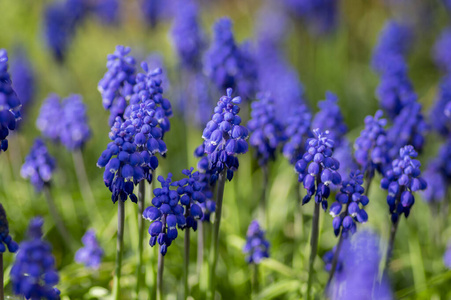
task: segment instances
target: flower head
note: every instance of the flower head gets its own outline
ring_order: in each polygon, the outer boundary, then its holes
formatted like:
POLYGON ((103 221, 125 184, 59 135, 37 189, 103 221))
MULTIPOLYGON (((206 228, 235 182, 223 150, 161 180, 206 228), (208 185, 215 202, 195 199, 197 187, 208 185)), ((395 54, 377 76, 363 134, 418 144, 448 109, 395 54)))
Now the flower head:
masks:
POLYGON ((251 105, 252 109, 251 114, 251 119, 248 123, 247 127, 249 128, 250 134, 249 144, 255 148, 259 164, 262 166, 267 164, 269 160, 274 160, 277 148, 282 142, 285 139, 282 124, 276 119, 275 112, 275 103, 270 94, 258 94, 258 101, 253 101, 251 105))
POLYGON ((246 262, 250 264, 251 263, 258 264, 264 259, 269 257, 269 249, 270 245, 268 241, 267 241, 265 237, 265 232, 261 228, 257 220, 253 220, 250 224, 247 231, 246 239, 246 243, 242 251, 246 254, 246 262))
POLYGON ((115 24, 119 21, 120 15, 120 1, 118 0, 99 0, 95 5, 93 8, 94 12, 99 19, 100 19, 102 23, 109 25, 111 25, 115 24))
POLYGON ((80 95, 73 94, 63 100, 62 107, 62 113, 59 117, 61 124, 60 141, 65 147, 71 151, 82 148, 91 136, 91 131, 88 122, 86 111, 86 105, 84 104, 80 95))
POLYGON ((15 92, 12 87, 12 84, 10 74, 8 72, 8 55, 5 49, 0 49, 0 151, 6 151, 8 147, 8 143, 7 138, 11 130, 15 130, 17 122, 20 119, 21 115, 20 113, 21 103, 15 92))
POLYGON ((44 143, 41 139, 36 139, 31 149, 30 148, 30 153, 26 156, 25 161, 21 168, 21 176, 26 179, 29 179, 35 188, 39 193, 45 184, 49 183, 52 177, 54 171, 56 167, 56 162, 54 158, 49 153, 47 148, 44 143))
POLYGON ((429 203, 438 203, 444 201, 446 196, 447 184, 446 178, 444 176, 441 171, 440 159, 435 159, 429 163, 424 173, 424 177, 427 183, 428 189, 424 190, 422 194, 425 201, 429 203))
POLYGON ((392 222, 395 224, 402 213, 407 218, 414 203, 415 199, 413 193, 421 190, 425 190, 427 186, 426 181, 420 176, 421 174, 420 168, 421 164, 418 160, 414 159, 418 154, 412 145, 407 145, 399 150, 399 157, 392 162, 392 166, 385 173, 384 177, 381 181, 381 187, 386 190, 388 190, 387 201, 389 208, 392 222))
POLYGON ((38 117, 36 121, 36 126, 41 132, 43 136, 50 139, 54 142, 58 142, 60 138, 61 129, 62 121, 61 117, 63 113, 63 109, 61 105, 60 98, 57 94, 50 94, 44 101, 41 106, 40 112, 38 117))
POLYGON ((440 69, 448 73, 451 72, 451 55, 449 51, 451 47, 451 27, 446 27, 441 33, 434 46, 433 51, 433 57, 436 64, 440 69))
POLYGON ((35 92, 35 76, 32 64, 22 48, 19 48, 17 52, 16 57, 12 60, 11 67, 12 87, 16 93, 22 104, 21 112, 22 116, 29 107, 34 100, 35 92))
MULTIPOLYGON (((151 28, 155 28, 159 22, 163 19, 167 18, 170 14, 170 13, 175 8, 171 5, 173 1, 155 0, 140 0, 141 11, 143 14, 144 20, 151 28)), ((184 5, 182 3, 178 3, 178 5, 184 5)))
POLYGON ((18 245, 11 237, 9 233, 9 226, 5 210, 4 209, 2 204, 0 202, 0 254, 3 254, 7 248, 9 252, 13 253, 17 251, 18 249, 18 245))
POLYGON ((16 257, 16 260, 11 270, 10 276, 14 293, 23 296, 27 299, 44 299, 54 300, 59 299, 59 290, 54 287, 59 281, 59 277, 55 267, 55 259, 52 254, 52 248, 50 244, 42 239, 42 232, 43 218, 35 218, 30 221, 28 232, 29 239, 20 244, 20 249, 16 257))
POLYGON ((451 74, 443 77, 440 82, 434 105, 432 107, 429 113, 428 123, 431 124, 432 128, 440 134, 445 137, 449 136, 451 132, 451 116, 450 112, 451 104, 451 74))
POLYGON ((293 108, 287 117, 287 124, 284 130, 284 135, 287 139, 283 147, 282 151, 285 157, 289 160, 291 164, 295 164, 299 160, 301 159, 304 153, 307 139, 313 136, 310 128, 312 116, 306 105, 301 104, 301 105, 294 107, 293 108))
POLYGON ((75 255, 75 260, 76 262, 84 265, 89 268, 98 269, 101 263, 101 261, 104 255, 104 251, 100 246, 96 237, 95 231, 93 229, 89 229, 82 238, 82 242, 84 246, 77 251, 75 255))
POLYGON ((161 184, 161 188, 156 188, 153 192, 155 196, 152 200, 152 205, 146 208, 143 213, 143 218, 144 218, 152 222, 148 230, 151 237, 149 243, 151 247, 155 246, 157 242, 160 246, 160 254, 165 255, 169 246, 171 245, 172 241, 176 239, 178 235, 177 227, 181 229, 186 227, 187 223, 184 214, 184 210, 180 203, 180 194, 175 190, 169 188, 178 184, 171 184, 172 180, 172 175, 170 172, 166 180, 162 176, 158 176, 158 180, 161 184))

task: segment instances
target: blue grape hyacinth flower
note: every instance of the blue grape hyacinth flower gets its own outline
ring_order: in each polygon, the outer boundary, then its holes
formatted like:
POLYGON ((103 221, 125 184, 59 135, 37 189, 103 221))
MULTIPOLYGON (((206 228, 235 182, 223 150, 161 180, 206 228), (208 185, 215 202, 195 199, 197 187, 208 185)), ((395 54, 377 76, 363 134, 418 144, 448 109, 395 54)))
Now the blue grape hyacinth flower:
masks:
POLYGON ((83 103, 81 95, 73 94, 63 100, 62 105, 62 113, 59 117, 61 124, 59 137, 61 142, 68 150, 73 151, 82 148, 91 136, 91 130, 88 123, 87 112, 87 106, 83 103))
POLYGON ((328 204, 327 200, 330 194, 330 189, 329 185, 333 184, 337 185, 341 183, 341 177, 338 171, 340 164, 333 156, 334 143, 335 142, 328 137, 328 132, 322 132, 318 129, 313 130, 314 137, 307 140, 306 151, 301 159, 295 164, 295 171, 299 174, 298 181, 303 183, 304 188, 308 191, 302 202, 303 205, 309 202, 312 196, 315 196, 315 202, 319 204, 320 202, 325 212, 327 210, 328 204))
POLYGON ((368 215, 364 209, 364 207, 369 203, 369 199, 364 193, 364 188, 362 187, 363 181, 363 175, 359 170, 350 172, 349 179, 343 181, 339 192, 336 196, 337 201, 332 204, 329 209, 330 215, 334 218, 332 223, 333 225, 335 235, 338 236, 341 229, 345 238, 349 232, 352 234, 356 232, 356 222, 361 223, 365 223, 368 219, 368 215))
POLYGON ((21 103, 15 92, 12 87, 12 83, 10 75, 8 71, 8 55, 6 49, 0 49, 0 152, 8 150, 8 142, 7 138, 10 132, 11 131, 16 129, 17 122, 21 117, 20 111, 21 103))
POLYGON ((448 137, 451 132, 451 116, 450 112, 451 104, 451 74, 448 74, 441 79, 435 101, 429 112, 428 118, 428 122, 434 130, 444 137, 448 137))
POLYGON ((301 105, 294 107, 291 112, 287 117, 287 124, 284 130, 284 135, 287 139, 283 147, 282 151, 284 155, 289 161, 291 164, 295 164, 298 160, 302 158, 305 150, 305 146, 307 139, 313 137, 311 130, 311 122, 312 116, 309 110, 306 105, 301 104, 301 105))
POLYGON ((277 148, 285 140, 283 127, 275 115, 275 102, 271 95, 267 93, 260 93, 258 96, 258 101, 253 101, 251 104, 252 111, 251 112, 251 120, 248 122, 247 126, 250 132, 249 144, 256 150, 256 156, 260 166, 264 166, 268 164, 269 160, 274 160, 277 148))
POLYGON ((107 25, 113 25, 119 22, 120 16, 120 1, 118 0, 99 0, 95 5, 93 8, 93 11, 98 18, 99 18, 101 22, 107 25))
POLYGON ((101 262, 104 255, 104 252, 98 242, 94 229, 89 229, 82 238, 82 242, 84 246, 77 251, 75 255, 75 260, 76 262, 84 265, 89 268, 96 269, 100 267, 101 262))
MULTIPOLYGON (((16 56, 12 60, 11 65, 11 69, 12 87, 16 93, 22 104, 21 112, 22 116, 29 108, 35 97, 36 88, 34 71, 31 62, 27 56, 22 48, 19 48, 16 53, 16 56)), ((20 126, 20 123, 16 124, 20 126)))
POLYGON ((261 228, 257 220, 253 220, 250 224, 247 231, 246 239, 246 243, 243 249, 243 253, 246 254, 246 262, 249 264, 253 263, 254 264, 258 264, 264 259, 269 257, 269 249, 270 245, 265 236, 265 232, 261 228))
POLYGON ((56 162, 54 158, 49 153, 47 148, 42 140, 38 138, 35 140, 33 145, 29 153, 25 158, 25 161, 21 168, 21 176, 26 179, 29 179, 37 192, 41 191, 45 184, 49 184, 56 166, 56 162))
POLYGON ((384 177, 381 181, 381 188, 388 190, 387 203, 388 204, 392 222, 395 223, 398 221, 400 215, 404 214, 407 219, 415 200, 413 193, 427 188, 427 182, 420 176, 421 172, 420 168, 421 164, 418 160, 414 159, 418 154, 412 145, 407 145, 399 150, 399 157, 393 161, 390 169, 386 170, 384 177))
POLYGON ((11 270, 10 275, 13 292, 17 295, 23 296, 27 299, 46 299, 53 300, 60 299, 59 295, 59 291, 55 286, 59 281, 59 276, 55 267, 55 259, 52 253, 52 248, 50 244, 42 239, 43 233, 42 234, 43 219, 39 217, 31 220, 28 231, 28 239, 20 244, 20 249, 11 270))
POLYGON ((443 259, 444 265, 447 267, 445 268, 451 269, 451 243, 449 243, 445 252, 443 259))
POLYGON ((204 152, 208 154, 209 168, 216 174, 221 173, 226 167, 228 180, 233 179, 233 172, 237 170, 239 165, 237 154, 245 154, 248 150, 248 144, 246 140, 248 137, 248 131, 245 127, 241 125, 241 117, 238 115, 240 108, 237 104, 241 103, 241 97, 236 97, 232 98, 233 89, 229 88, 226 95, 221 97, 216 106, 212 118, 207 124, 202 136, 204 140, 204 152))
POLYGON ((39 114, 36 121, 36 126, 44 137, 49 139, 54 142, 58 142, 60 138, 62 120, 63 110, 61 105, 60 98, 57 94, 50 94, 44 101, 41 106, 39 114))
POLYGON ((160 246, 160 252, 163 256, 167 253, 167 249, 178 236, 178 232, 177 227, 181 229, 185 228, 187 224, 184 214, 184 210, 180 203, 180 197, 177 191, 169 188, 178 184, 172 184, 172 175, 170 172, 165 180, 162 176, 158 176, 158 180, 161 184, 161 188, 155 188, 153 192, 155 196, 152 200, 152 205, 146 208, 143 213, 143 218, 144 218, 152 222, 148 230, 151 237, 149 243, 151 247, 155 246, 157 242, 160 246))
POLYGON ((440 159, 434 159, 427 165, 426 169, 423 174, 425 179, 427 183, 428 188, 422 192, 423 198, 427 203, 439 203, 444 201, 447 193, 447 181, 442 172, 441 168, 442 168, 441 164, 440 159))
POLYGON ((6 212, 2 204, 0 202, 0 254, 4 253, 7 248, 10 253, 15 253, 18 249, 18 245, 12 238, 9 233, 9 226, 6 214, 6 212))
POLYGON ((451 47, 451 27, 447 27, 442 31, 435 44, 433 50, 433 57, 437 67, 447 73, 451 73, 451 55, 449 51, 451 47))

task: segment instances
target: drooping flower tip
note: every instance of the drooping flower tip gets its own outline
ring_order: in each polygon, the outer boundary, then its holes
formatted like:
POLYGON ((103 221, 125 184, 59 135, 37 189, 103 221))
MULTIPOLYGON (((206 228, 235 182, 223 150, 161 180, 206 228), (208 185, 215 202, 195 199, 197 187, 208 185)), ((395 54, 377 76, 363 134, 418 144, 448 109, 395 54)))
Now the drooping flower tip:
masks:
POLYGON ((264 259, 269 257, 269 249, 270 245, 265 236, 265 232, 261 228, 257 220, 253 220, 249 225, 246 237, 246 243, 242 251, 246 254, 246 262, 250 264, 253 263, 258 264, 264 259))

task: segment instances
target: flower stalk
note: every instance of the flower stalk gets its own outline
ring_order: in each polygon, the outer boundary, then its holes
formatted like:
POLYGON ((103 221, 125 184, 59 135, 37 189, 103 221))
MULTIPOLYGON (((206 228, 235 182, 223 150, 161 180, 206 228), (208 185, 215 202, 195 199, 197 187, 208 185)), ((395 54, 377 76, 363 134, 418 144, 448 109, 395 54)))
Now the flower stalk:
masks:
POLYGON ((3 253, 0 253, 0 300, 4 300, 4 281, 3 264, 3 253))
POLYGON ((309 272, 308 276, 307 295, 306 299, 311 299, 311 290, 314 270, 313 269, 314 262, 317 254, 317 250, 319 234, 319 222, 320 204, 316 202, 315 203, 313 216, 312 223, 312 233, 310 243, 311 247, 311 251, 309 261, 309 272))
POLYGON ((117 248, 115 268, 115 272, 113 286, 113 300, 120 300, 120 288, 121 290, 120 282, 122 266, 123 244, 124 225, 125 213, 124 202, 121 200, 118 201, 118 209, 117 218, 118 222, 117 239, 117 248))
POLYGON ((158 261, 157 280, 157 300, 162 300, 163 298, 163 282, 164 262, 164 257, 161 252, 161 245, 158 254, 158 261))
POLYGON ((189 285, 188 281, 189 271, 189 265, 190 245, 190 229, 186 227, 185 231, 184 248, 184 271, 183 275, 184 289, 184 294, 183 299, 187 299, 189 294, 189 285))
POLYGON ((145 180, 139 181, 138 202, 138 212, 137 216, 138 220, 138 256, 137 275, 137 279, 136 294, 138 300, 140 296, 141 285, 145 280, 145 269, 143 261, 143 253, 144 231, 144 222, 143 213, 145 205, 145 180))

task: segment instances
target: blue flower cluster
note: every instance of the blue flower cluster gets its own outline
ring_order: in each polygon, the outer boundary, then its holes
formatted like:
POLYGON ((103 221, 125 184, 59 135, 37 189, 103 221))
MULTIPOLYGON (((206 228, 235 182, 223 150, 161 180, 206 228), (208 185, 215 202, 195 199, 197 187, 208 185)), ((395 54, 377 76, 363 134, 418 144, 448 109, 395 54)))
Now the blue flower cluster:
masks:
POLYGON ((383 112, 379 109, 374 116, 367 116, 364 121, 365 123, 365 127, 361 132, 359 137, 355 140, 354 147, 355 151, 354 156, 356 161, 360 166, 363 173, 369 172, 369 178, 372 178, 375 170, 382 174, 384 168, 390 161, 388 154, 389 145, 386 131, 384 127, 386 126, 386 120, 382 118, 383 112))
POLYGON ((212 185, 210 181, 210 177, 211 177, 210 173, 202 171, 199 174, 199 181, 202 185, 202 189, 201 190, 202 192, 205 196, 205 200, 203 203, 199 203, 203 213, 202 214, 201 221, 206 222, 210 222, 211 218, 211 214, 215 212, 216 208, 216 203, 213 199, 213 194, 212 185))
POLYGON ((238 93, 246 99, 254 96, 257 84, 258 73, 257 66, 253 57, 250 52, 249 45, 245 43, 241 46, 236 45, 232 31, 232 24, 229 18, 222 18, 217 21, 214 26, 214 40, 210 47, 205 54, 204 61, 204 71, 217 87, 220 91, 228 88, 237 89, 238 93))
POLYGON ((242 251, 246 254, 246 262, 249 264, 253 263, 258 264, 264 259, 269 257, 269 249, 270 245, 268 241, 267 241, 265 237, 265 232, 261 228, 257 220, 253 220, 250 224, 247 231, 246 239, 246 243, 242 251))
POLYGON ((118 44, 114 53, 107 56, 107 71, 104 76, 99 82, 98 89, 102 96, 102 103, 105 109, 110 110, 110 117, 109 122, 110 126, 114 123, 117 116, 122 118, 127 104, 126 100, 131 96, 133 86, 135 83, 135 74, 136 70, 135 65, 136 64, 135 59, 131 56, 129 56, 131 49, 118 44))
POLYGON ((55 267, 55 259, 52 254, 52 248, 50 244, 42 239, 43 233, 42 234, 43 219, 38 217, 31 220, 29 225, 28 234, 29 239, 20 244, 20 249, 16 257, 15 263, 13 265, 10 274, 13 292, 18 295, 24 296, 27 299, 46 299, 53 300, 60 299, 59 295, 60 293, 58 289, 54 287, 59 281, 59 276, 55 267))
POLYGON ((447 140, 447 142, 440 147, 438 155, 431 161, 429 163, 424 173, 424 177, 427 182, 428 187, 423 193, 424 199, 428 202, 440 202, 444 201, 447 193, 447 189, 448 185, 451 181, 451 141, 447 140))
MULTIPOLYGON (((11 63, 11 68, 12 86, 22 104, 21 112, 22 116, 34 100, 35 92, 35 76, 33 68, 31 63, 29 59, 22 48, 19 48, 15 53, 16 55, 11 63)), ((19 122, 16 126, 21 124, 19 122)))
POLYGON ((197 171, 193 172, 194 168, 182 170, 183 174, 188 177, 173 183, 178 186, 177 191, 180 197, 180 203, 184 208, 184 215, 186 219, 186 228, 192 228, 195 232, 197 229, 197 220, 202 219, 203 215, 202 205, 206 202, 206 197, 202 191, 203 187, 203 183, 201 181, 201 174, 197 171))
POLYGON ((386 171, 384 177, 381 181, 381 187, 388 191, 387 201, 391 215, 391 219, 394 224, 399 220, 399 215, 404 214, 407 219, 415 200, 413 193, 427 188, 427 182, 420 176, 421 174, 420 167, 421 165, 419 161, 413 158, 418 155, 413 146, 407 145, 399 150, 399 157, 392 162, 391 168, 386 171))
POLYGON ((172 175, 170 172, 166 180, 162 176, 158 176, 158 180, 161 184, 161 188, 156 188, 153 192, 155 196, 152 200, 152 206, 146 208, 143 213, 144 218, 152 222, 148 230, 151 237, 149 243, 151 247, 155 246, 157 242, 160 246, 160 254, 165 255, 169 246, 171 245, 172 241, 176 239, 178 235, 177 226, 181 229, 185 228, 187 224, 183 208, 180 204, 180 197, 178 192, 169 188, 172 186, 177 185, 177 183, 172 183, 172 175))
POLYGON ((285 140, 284 133, 284 129, 281 123, 276 119, 275 112, 275 104, 274 100, 269 93, 261 93, 257 96, 258 100, 251 103, 252 112, 251 110, 251 120, 249 121, 247 126, 250 132, 249 144, 255 148, 259 165, 262 166, 267 165, 269 160, 274 160, 276 151, 279 145, 285 140))
POLYGON ((314 194, 315 196, 315 202, 320 203, 326 212, 328 204, 327 200, 330 194, 329 184, 337 185, 341 183, 341 177, 338 171, 340 164, 336 159, 332 157, 333 153, 334 141, 329 138, 327 131, 323 133, 318 129, 313 130, 314 137, 307 140, 306 151, 301 159, 296 163, 295 168, 296 171, 299 175, 298 180, 303 183, 304 188, 307 190, 307 195, 303 198, 302 203, 303 205, 309 202, 314 194))
POLYGON ((438 92, 434 104, 429 112, 428 122, 432 127, 436 131, 444 137, 448 137, 451 133, 451 73, 450 73, 443 77, 442 77, 438 88, 438 92))
POLYGON ((120 1, 118 0, 98 0, 100 1, 96 1, 96 3, 93 8, 93 11, 98 18, 99 18, 101 22, 107 25, 112 25, 118 23, 120 16, 120 1))
POLYGON ((18 245, 11 237, 9 233, 9 226, 7 218, 6 213, 2 204, 0 202, 0 255, 3 254, 7 248, 9 252, 13 253, 17 251, 18 249, 18 245))
POLYGON ((451 47, 451 27, 446 27, 442 32, 438 38, 434 46, 433 51, 433 57, 436 64, 440 69, 447 73, 451 73, 451 55, 449 51, 451 47))
POLYGON ((57 94, 50 94, 44 101, 41 106, 39 114, 36 121, 36 127, 40 130, 42 135, 46 138, 50 139, 54 142, 58 142, 60 137, 61 127, 61 119, 62 109, 61 105, 60 98, 57 94))
MULTIPOLYGON (((446 251, 443 258, 444 265, 449 269, 451 269, 451 243, 449 243, 447 247, 446 251)), ((451 8, 451 5, 450 6, 451 8)))
POLYGON ((31 149, 30 148, 30 153, 26 156, 25 161, 21 168, 21 176, 26 179, 29 179, 37 191, 41 191, 44 185, 49 183, 52 177, 54 170, 56 167, 56 162, 54 158, 50 155, 47 148, 44 143, 41 139, 36 139, 31 149))
POLYGON ((248 131, 245 127, 241 125, 241 119, 238 115, 240 109, 237 104, 241 103, 241 97, 232 97, 233 90, 228 87, 226 96, 222 96, 218 102, 211 120, 207 124, 202 136, 204 140, 204 150, 208 155, 209 169, 218 174, 227 168, 227 177, 230 181, 233 177, 233 172, 238 169, 239 165, 238 158, 234 155, 248 152, 248 145, 246 140, 248 137, 248 131))
POLYGON ((6 151, 8 147, 8 143, 7 138, 11 130, 15 130, 17 122, 21 117, 20 113, 21 103, 15 92, 12 87, 11 77, 8 72, 8 55, 5 49, 0 49, 0 151, 6 151))
POLYGON ((75 255, 75 260, 76 262, 84 265, 89 268, 97 269, 100 267, 101 261, 104 255, 104 251, 100 246, 97 240, 95 232, 92 228, 86 232, 82 238, 82 242, 84 246, 77 251, 75 255))
POLYGON ((151 28, 155 28, 160 21, 169 17, 171 12, 175 9, 174 5, 184 5, 184 1, 176 1, 154 0, 140 0, 140 4, 142 15, 143 13, 144 20, 151 28))
POLYGON ((305 150, 305 146, 307 139, 312 137, 311 129, 310 128, 312 116, 309 110, 306 105, 301 104, 301 105, 294 107, 290 113, 287 118, 287 124, 284 130, 284 135, 287 139, 283 147, 282 151, 284 155, 289 161, 291 164, 295 164, 298 160, 302 158, 305 150))
POLYGON ((342 233, 346 238, 348 232, 355 233, 356 229, 356 222, 363 223, 367 222, 368 218, 368 215, 363 207, 369 203, 369 199, 364 193, 364 188, 362 187, 363 181, 363 174, 358 170, 354 172, 351 172, 348 180, 344 180, 340 189, 340 193, 336 195, 336 201, 331 205, 329 210, 330 214, 333 218, 333 226, 335 235, 338 236, 342 228, 342 233), (343 205, 345 206, 343 211, 343 205))
POLYGON ((202 51, 205 46, 204 35, 198 21, 198 6, 192 1, 184 1, 182 5, 177 5, 174 21, 172 28, 172 36, 175 48, 178 54, 182 66, 191 70, 199 70, 201 67, 201 55, 202 51))

